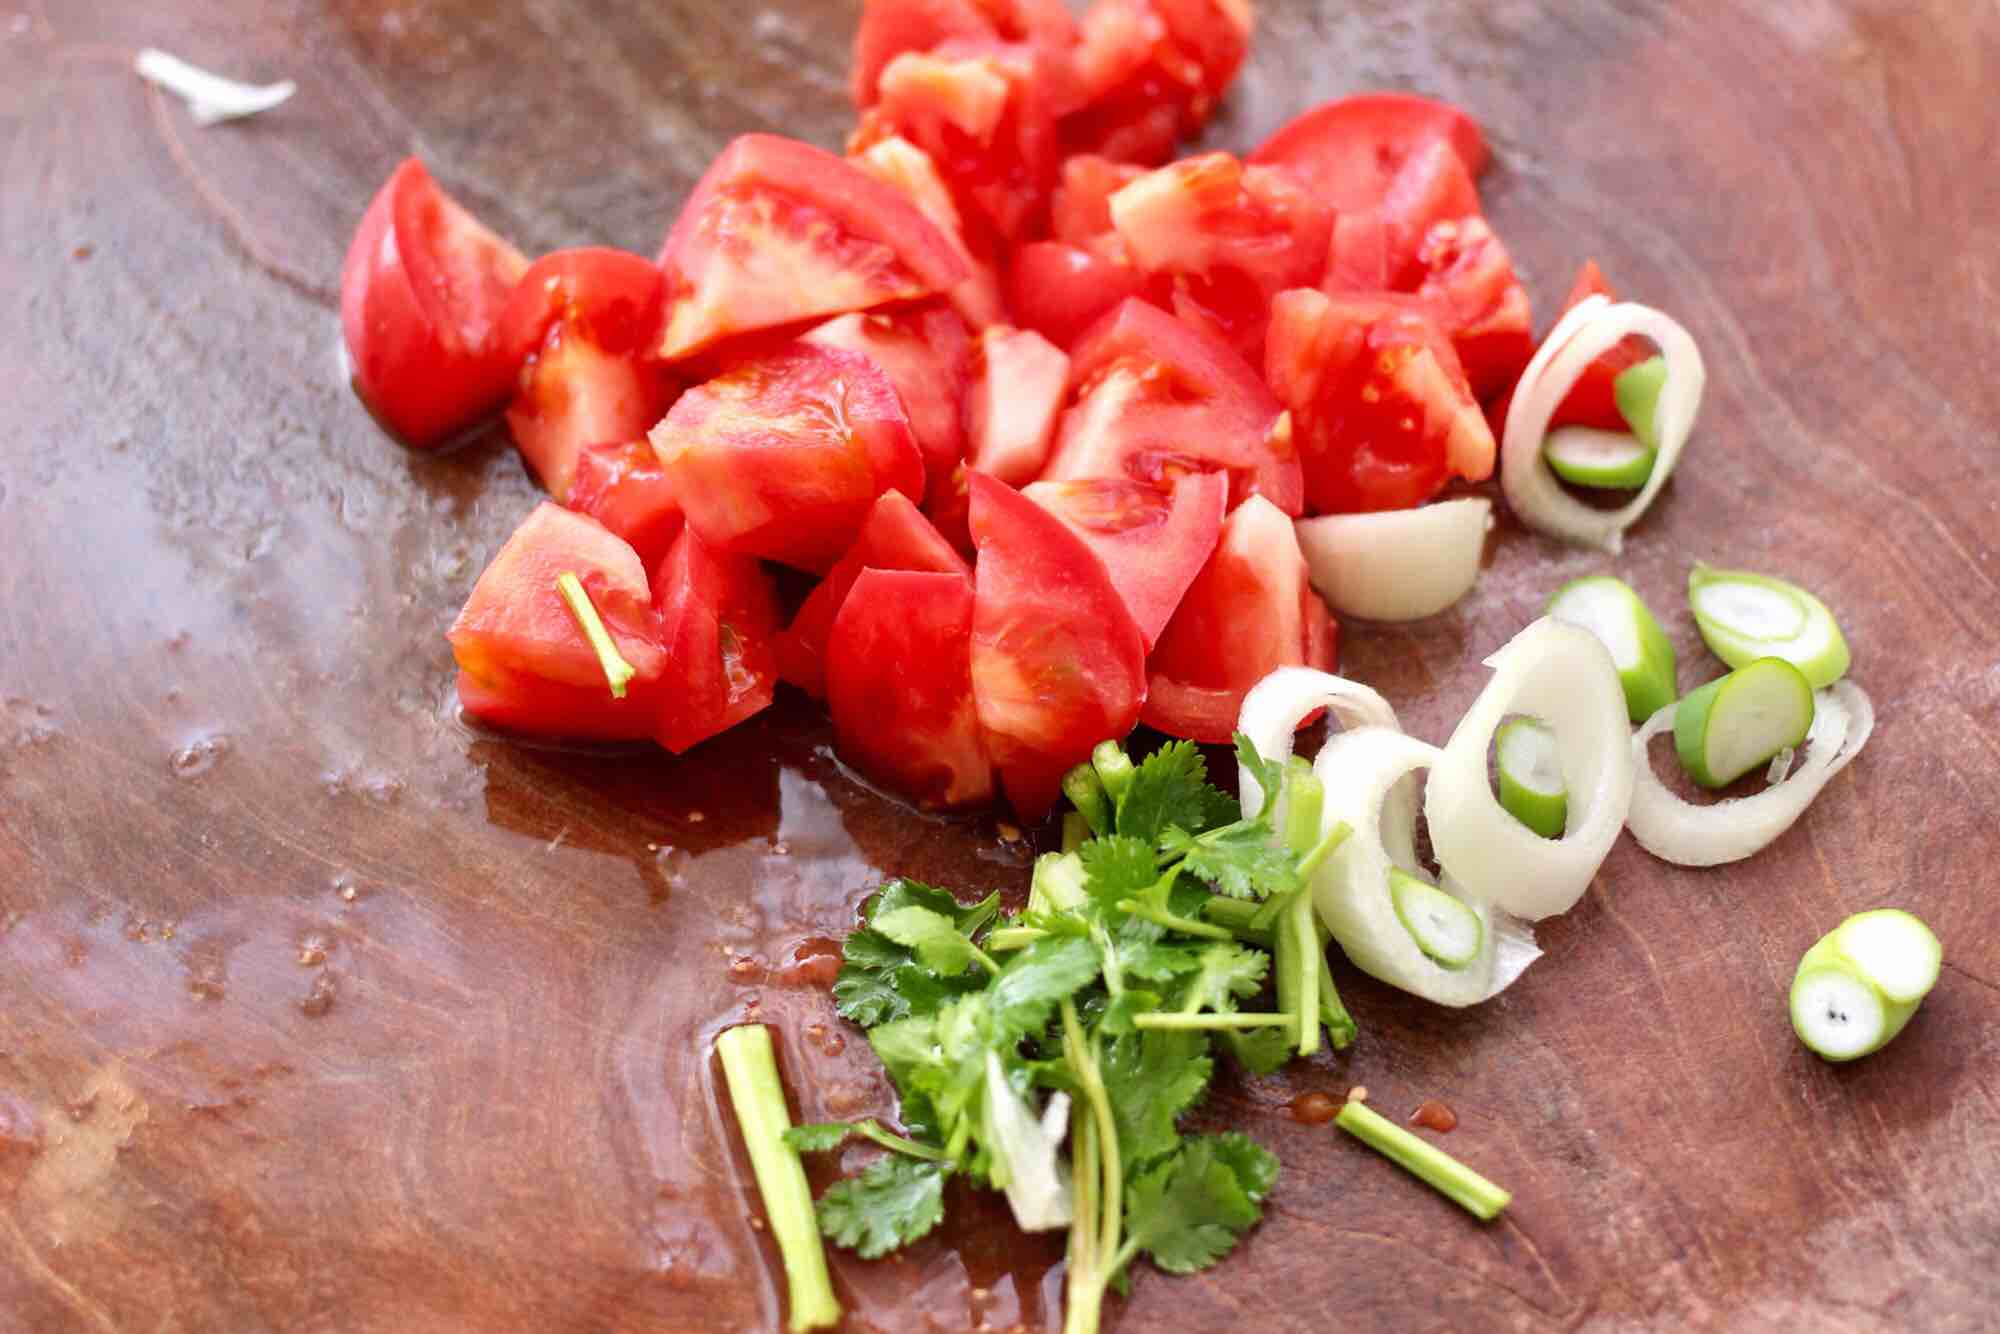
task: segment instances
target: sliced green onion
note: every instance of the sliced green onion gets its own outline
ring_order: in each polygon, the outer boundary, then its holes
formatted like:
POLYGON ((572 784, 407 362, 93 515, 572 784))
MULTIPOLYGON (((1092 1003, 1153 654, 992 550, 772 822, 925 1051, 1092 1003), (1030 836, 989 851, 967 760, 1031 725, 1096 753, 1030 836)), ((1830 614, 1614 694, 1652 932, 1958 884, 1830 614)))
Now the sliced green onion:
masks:
POLYGON ((727 1029, 716 1041, 732 1105, 749 1155, 771 1229, 783 1259, 789 1290, 790 1330, 794 1332, 831 1327, 839 1323, 843 1313, 831 1285, 807 1179, 798 1153, 786 1144, 783 1136, 792 1123, 778 1076, 770 1033, 763 1025, 750 1024, 727 1029))
POLYGON ((1335 1119, 1339 1127, 1439 1191, 1479 1219, 1490 1222, 1511 1203, 1511 1194, 1442 1150, 1374 1112, 1358 1100, 1348 1100, 1335 1119))
POLYGON ((1611 576, 1592 576, 1568 582, 1552 596, 1546 610, 1555 619, 1589 630, 1610 651, 1625 694, 1628 717, 1632 722, 1642 722, 1677 698, 1675 651, 1656 617, 1628 584, 1611 576))
POLYGON ((1801 745, 1810 731, 1816 710, 1813 689, 1801 670, 1781 658, 1764 658, 1751 663, 1690 693, 1676 707, 1674 721, 1675 748, 1682 765, 1698 784, 1711 788, 1724 787, 1771 760, 1781 751, 1801 745))
POLYGON ((1619 412, 1636 438, 1650 449, 1656 448, 1655 419, 1659 397, 1667 379, 1667 364, 1664 357, 1656 355, 1621 372, 1614 380, 1614 400, 1619 412))
POLYGON ((1943 951, 1937 937, 1923 922, 1903 910, 1879 909, 1851 916, 1807 951, 1801 960, 1788 997, 1792 1027, 1806 1046, 1829 1061, 1848 1061, 1877 1051, 1902 1031, 1940 975, 1943 951))
POLYGON ((1107 740, 1094 747, 1090 761, 1108 797, 1114 805, 1121 799, 1135 772, 1135 767, 1130 757, 1115 740, 1107 740))
POLYGON ((1084 762, 1071 769, 1065 776, 1062 783, 1063 792, 1079 814, 1086 819, 1092 832, 1101 834, 1113 831, 1113 820, 1104 785, 1091 762, 1084 762))
POLYGON ((1688 597, 1699 631, 1714 654, 1734 669, 1766 656, 1784 658, 1797 666, 1816 689, 1828 686, 1846 674, 1852 658, 1839 625, 1825 604, 1806 590, 1785 581, 1744 571, 1720 570, 1697 561, 1688 579, 1688 597))
POLYGON ((1431 884, 1397 867, 1389 871, 1389 887, 1397 918, 1424 954, 1444 968, 1456 970, 1466 967, 1479 956, 1483 943, 1484 930, 1478 915, 1465 904, 1431 884))
POLYGON ((1518 718, 1502 726, 1495 739, 1500 804, 1531 830, 1546 838, 1560 838, 1564 832, 1567 818, 1567 795, 1563 783, 1555 733, 1538 719, 1518 718))
POLYGON ((598 658, 613 698, 625 699, 627 684, 636 673, 636 669, 621 655, 582 583, 575 572, 560 573, 557 579, 558 590, 598 658))
POLYGON ((1559 478, 1575 485, 1602 489, 1637 490, 1650 478, 1658 452, 1630 433, 1571 425, 1550 432, 1543 446, 1544 459, 1559 478))

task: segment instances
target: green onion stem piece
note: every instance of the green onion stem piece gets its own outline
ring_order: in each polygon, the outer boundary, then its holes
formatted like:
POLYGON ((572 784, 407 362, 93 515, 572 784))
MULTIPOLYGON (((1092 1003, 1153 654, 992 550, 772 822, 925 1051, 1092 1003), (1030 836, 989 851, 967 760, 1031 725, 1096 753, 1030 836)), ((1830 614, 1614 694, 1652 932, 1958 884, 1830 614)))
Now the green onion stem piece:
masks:
POLYGON ((1502 807, 1538 836, 1551 839, 1563 837, 1567 821, 1567 795, 1560 766, 1560 757, 1553 730, 1537 718, 1520 717, 1505 723, 1494 736, 1499 799, 1502 807))
POLYGON ((1675 750, 1683 767, 1698 784, 1710 788, 1725 787, 1752 770, 1766 766, 1780 752, 1803 744, 1817 709, 1812 685, 1800 669, 1781 657, 1758 659, 1687 694, 1674 709, 1675 750))
POLYGON ((1088 818, 1080 811, 1074 811, 1064 813, 1062 820, 1062 843, 1061 850, 1066 853, 1075 851, 1079 846, 1094 835, 1088 818))
POLYGON ((1071 769, 1062 781, 1063 792, 1079 814, 1086 820, 1092 833, 1103 834, 1112 831, 1112 817, 1104 784, 1091 762, 1084 762, 1071 769))
POLYGON ((565 571, 558 575, 556 587, 599 660, 612 696, 617 699, 625 699, 627 683, 636 675, 636 670, 620 653, 578 576, 573 572, 565 571))
POLYGON ((1135 769, 1131 758, 1116 741, 1108 740, 1097 744, 1092 753, 1091 764, 1107 795, 1114 805, 1121 800, 1133 777, 1135 769))
POLYGON ((752 1023, 725 1030, 716 1041, 733 1108, 749 1155, 772 1233, 781 1251, 789 1288, 789 1329, 794 1332, 833 1327, 841 1321, 842 1310, 832 1288, 806 1176, 798 1153, 783 1142, 791 1123, 783 1089, 780 1083, 769 1029, 752 1023))
POLYGON ((1635 437, 1649 449, 1657 449, 1655 418, 1658 399, 1667 379, 1667 366, 1664 356, 1656 355, 1625 369, 1613 381, 1614 402, 1620 414, 1635 437))
POLYGON ((1436 1189, 1481 1220, 1489 1221, 1498 1216, 1510 1203, 1512 1195, 1440 1149, 1374 1112, 1359 1100, 1348 1101, 1335 1119, 1338 1126, 1436 1189))
POLYGON ((1788 997, 1792 1027, 1808 1048, 1829 1061, 1845 1062, 1877 1051, 1902 1031, 1936 981, 1942 967, 1942 948, 1935 934, 1914 915, 1898 909, 1878 909, 1851 916, 1813 945, 1802 957, 1788 997))
POLYGON ((1846 673, 1851 663, 1851 653, 1836 619, 1820 599, 1793 583, 1745 571, 1716 569, 1698 561, 1688 577, 1688 598, 1699 632, 1709 648, 1731 668, 1741 668, 1760 658, 1782 657, 1798 667, 1816 690, 1827 687, 1846 673))

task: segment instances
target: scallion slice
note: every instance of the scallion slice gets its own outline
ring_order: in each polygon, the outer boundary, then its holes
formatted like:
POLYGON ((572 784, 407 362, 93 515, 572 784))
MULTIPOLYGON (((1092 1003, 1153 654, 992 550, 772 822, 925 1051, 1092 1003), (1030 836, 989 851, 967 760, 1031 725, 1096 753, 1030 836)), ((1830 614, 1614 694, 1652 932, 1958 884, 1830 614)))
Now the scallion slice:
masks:
POLYGON ((1554 733, 1538 719, 1518 718, 1502 726, 1495 739, 1496 763, 1501 805, 1519 821, 1544 838, 1561 838, 1567 821, 1567 800, 1554 733))
POLYGON ((1648 448, 1657 448, 1655 421, 1659 397, 1667 379, 1667 364, 1665 358, 1656 355, 1621 372, 1614 380, 1614 402, 1633 435, 1648 448))
POLYGON ((1485 934, 1479 916, 1469 907, 1437 887, 1400 868, 1392 866, 1388 876, 1390 893, 1397 917, 1424 954, 1446 969, 1456 970, 1468 967, 1479 955, 1485 934))
POLYGON ((1674 727, 1676 750, 1684 769, 1703 787, 1722 788, 1805 740, 1815 715, 1814 691, 1802 672, 1788 661, 1776 657, 1759 659, 1691 692, 1676 705, 1674 727))
POLYGON ((1937 980, 1942 964, 1942 948, 1935 934, 1915 916, 1898 909, 1878 909, 1851 916, 1817 942, 1802 957, 1789 994, 1790 1017, 1796 1033, 1809 1048, 1829 1061, 1848 1061, 1877 1051, 1900 1033, 1937 980))
POLYGON ((1830 685, 1846 673, 1852 659, 1840 626, 1823 602, 1804 589, 1782 580, 1745 571, 1717 569, 1698 562, 1689 575, 1688 597, 1700 634, 1713 652, 1731 667, 1742 667, 1760 658, 1780 657, 1796 665, 1816 690, 1830 685))
POLYGON ((1630 433, 1580 426, 1569 426, 1550 431, 1543 448, 1544 458, 1553 472, 1561 479, 1574 485, 1600 489, 1635 490, 1645 485, 1655 465, 1657 451, 1630 433))
POLYGON ((1641 722, 1677 699, 1676 654, 1657 618, 1629 585, 1612 576, 1592 576, 1568 582, 1552 596, 1546 610, 1554 619, 1589 630, 1610 651, 1625 697, 1630 721, 1641 722))

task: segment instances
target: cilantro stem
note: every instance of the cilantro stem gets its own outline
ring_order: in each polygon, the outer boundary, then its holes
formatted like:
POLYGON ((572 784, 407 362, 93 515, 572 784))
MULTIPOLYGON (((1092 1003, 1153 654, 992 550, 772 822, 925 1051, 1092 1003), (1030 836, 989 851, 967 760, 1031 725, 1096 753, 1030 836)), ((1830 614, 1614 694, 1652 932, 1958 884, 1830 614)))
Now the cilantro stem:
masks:
POLYGON ((952 1161, 950 1155, 935 1147, 906 1138, 888 1130, 872 1118, 852 1123, 855 1132, 894 1152, 927 1161, 947 1163, 952 1161))
POLYGON ((1326 956, 1326 937, 1318 935, 1318 959, 1317 978, 1321 1020, 1326 1025, 1328 1039, 1334 1050, 1343 1050, 1351 1044, 1358 1033, 1358 1026, 1344 1006, 1333 979, 1326 956))
POLYGON ((1041 928, 1021 926, 996 928, 988 934, 985 944, 987 950, 994 953, 1002 953, 1020 949, 1047 937, 1049 933, 1041 928))
POLYGON ((1096 1331, 1103 1290, 1116 1270, 1103 1268, 1101 1258, 1119 1253, 1123 1210, 1123 1166, 1119 1154, 1116 1127, 1093 1044, 1084 1034, 1073 1000, 1062 1002, 1065 1057, 1077 1078, 1079 1087, 1091 1109, 1101 1187, 1098 1201, 1099 1229, 1090 1257, 1099 1262, 1090 1266, 1082 1281, 1091 1293, 1080 1324, 1076 1289, 1072 1283, 1065 1326, 1069 1331, 1096 1331))
POLYGON ((574 572, 565 571, 558 575, 557 588, 597 657, 606 678, 611 695, 617 699, 625 699, 627 683, 636 675, 636 669, 621 655, 582 583, 574 572))
POLYGON ((1317 953, 1323 963, 1323 952, 1315 928, 1315 909, 1309 890, 1302 890, 1288 907, 1277 928, 1276 970, 1280 1002, 1296 1016, 1298 1027, 1297 1055, 1310 1056, 1318 1050, 1321 1039, 1318 986, 1320 969, 1311 961, 1317 953))
POLYGON ((1171 930, 1205 938, 1226 941, 1234 939, 1233 933, 1226 928, 1194 920, 1148 904, 1136 899, 1120 899, 1116 905, 1118 909, 1171 930))
POLYGON ((1099 1324, 1104 1284, 1097 1281, 1098 1195, 1101 1184, 1096 1148, 1097 1136, 1094 1120, 1085 1119, 1076 1127, 1072 1137, 1072 1176, 1073 1216, 1069 1238, 1064 1334, 1096 1334, 1099 1324))
POLYGON ((777 1071, 770 1032, 765 1026, 752 1024, 730 1028, 715 1041, 731 1101, 747 1149, 771 1230, 781 1252, 789 1288, 790 1330, 795 1333, 839 1324, 843 1313, 832 1288, 807 1180, 798 1153, 783 1142, 791 1123, 785 1096, 777 1071))
POLYGON ((1131 1023, 1139 1029, 1186 1030, 1231 1030, 1286 1026, 1294 1025, 1296 1016, 1290 1013, 1210 1012, 1189 1013, 1162 1011, 1149 1011, 1133 1015, 1131 1023))
POLYGON ((1511 1202, 1511 1194, 1446 1153, 1369 1109, 1362 1102, 1349 1100, 1335 1119, 1338 1126, 1442 1193, 1481 1220, 1491 1221, 1511 1202))
POLYGON ((1255 925, 1263 905, 1250 901, 1215 896, 1203 905, 1203 914, 1228 932, 1233 938, 1268 949, 1273 947, 1273 932, 1255 925))
POLYGON ((1298 864, 1298 873, 1301 880, 1309 879, 1326 857, 1343 843, 1352 833, 1352 827, 1344 821, 1337 824, 1313 847, 1303 856, 1298 864))

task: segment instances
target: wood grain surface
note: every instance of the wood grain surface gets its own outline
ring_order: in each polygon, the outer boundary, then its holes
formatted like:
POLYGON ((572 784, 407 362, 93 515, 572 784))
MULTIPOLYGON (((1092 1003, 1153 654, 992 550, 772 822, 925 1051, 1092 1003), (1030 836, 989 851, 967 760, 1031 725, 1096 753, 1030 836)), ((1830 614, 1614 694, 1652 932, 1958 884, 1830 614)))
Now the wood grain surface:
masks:
MULTIPOLYGON (((650 253, 696 174, 732 134, 772 128, 835 146, 844 132, 848 4, 429 0, 16 0, 0 7, 0 626, 0 1329, 46 1331, 765 1329, 782 1317, 768 1245, 706 1052, 716 1030, 751 1015, 775 1023, 798 1110, 811 1119, 887 1110, 888 1086, 827 1001, 830 949, 867 885, 887 872, 1019 889, 1032 851, 985 820, 922 820, 869 793, 832 763, 825 723, 797 700, 682 760, 520 748, 476 737, 456 721, 443 627, 535 492, 503 442, 415 458, 382 437, 342 382, 334 294, 344 244, 373 188, 406 152, 526 250, 605 242, 650 253), (145 44, 251 79, 296 77, 298 97, 255 122, 204 130, 128 70, 145 44)), ((1994 478, 2000 411, 2000 8, 1957 0, 1564 3, 1269 3, 1251 62, 1211 141, 1244 148, 1313 100, 1370 86, 1410 87, 1465 103, 1488 124, 1498 156, 1485 193, 1546 320, 1580 259, 1682 318, 1707 349, 1711 392, 1686 465, 1616 567, 1665 613, 1690 682, 1710 671, 1679 594, 1694 557, 1798 576, 1840 611, 1882 722, 1867 752, 1770 853, 1732 869, 1677 871, 1622 843, 1579 908, 1542 929, 1548 956, 1500 1000, 1467 1014, 1425 1007, 1335 965, 1362 1038, 1278 1078, 1221 1081, 1202 1118, 1256 1133, 1286 1164, 1265 1223, 1224 1267, 1193 1280, 1142 1274, 1117 1329, 1984 1329, 2000 1318, 2000 831, 2000 482, 1994 478), (1918 910, 1946 942, 1944 979, 1902 1039, 1851 1069, 1824 1066, 1793 1041, 1781 999, 1800 951, 1848 912, 1888 902, 1918 910), (1515 1190, 1505 1221, 1483 1228, 1335 1132, 1287 1116, 1292 1096, 1362 1083, 1391 1115, 1442 1096, 1462 1118, 1445 1145, 1515 1190)), ((1556 583, 1608 564, 1503 526, 1475 597, 1411 628, 1347 627, 1344 669, 1383 688, 1417 734, 1439 741, 1483 681, 1479 660, 1529 619, 1556 583)), ((1019 1239, 993 1206, 968 1199, 949 1233, 890 1263, 834 1262, 853 1329, 1043 1328, 1056 1320, 1059 1242, 1019 1239)))

